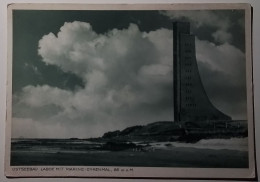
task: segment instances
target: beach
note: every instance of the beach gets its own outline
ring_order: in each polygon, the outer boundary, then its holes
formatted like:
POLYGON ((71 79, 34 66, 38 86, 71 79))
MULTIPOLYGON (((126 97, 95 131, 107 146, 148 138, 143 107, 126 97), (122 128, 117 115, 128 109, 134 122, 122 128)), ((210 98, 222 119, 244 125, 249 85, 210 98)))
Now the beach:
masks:
MULTIPOLYGON (((74 145, 72 144, 67 145, 65 149, 60 147, 67 144, 60 142, 56 145, 42 147, 41 149, 34 147, 23 146, 17 147, 11 151, 11 166, 125 166, 148 167, 187 167, 210 168, 248 168, 248 152, 242 147, 238 148, 230 145, 227 141, 225 147, 215 147, 210 146, 208 141, 195 144, 180 143, 172 142, 157 142, 149 144, 149 146, 141 148, 130 148, 123 150, 114 151, 97 148, 98 144, 96 143, 92 144, 88 143, 82 146, 81 142, 75 141, 74 145), (93 147, 86 147, 90 145, 93 147)), ((237 139, 236 142, 240 141, 244 142, 246 139, 237 139)), ((236 145, 240 144, 232 141, 236 145)), ((214 140, 216 145, 217 142, 214 140)))

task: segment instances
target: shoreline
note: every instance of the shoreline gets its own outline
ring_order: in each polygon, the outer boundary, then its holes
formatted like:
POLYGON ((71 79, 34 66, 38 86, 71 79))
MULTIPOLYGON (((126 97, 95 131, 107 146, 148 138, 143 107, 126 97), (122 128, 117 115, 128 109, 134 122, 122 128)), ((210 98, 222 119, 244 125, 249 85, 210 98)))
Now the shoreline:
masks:
POLYGON ((89 152, 83 153, 79 151, 65 152, 61 151, 52 153, 45 152, 25 151, 17 150, 11 152, 11 166, 120 166, 143 167, 187 167, 210 168, 248 168, 248 152, 235 150, 222 149, 218 150, 214 149, 203 149, 187 147, 176 147, 172 146, 165 149, 158 149, 143 151, 136 151, 129 149, 118 151, 109 151, 103 152, 89 150, 89 152))

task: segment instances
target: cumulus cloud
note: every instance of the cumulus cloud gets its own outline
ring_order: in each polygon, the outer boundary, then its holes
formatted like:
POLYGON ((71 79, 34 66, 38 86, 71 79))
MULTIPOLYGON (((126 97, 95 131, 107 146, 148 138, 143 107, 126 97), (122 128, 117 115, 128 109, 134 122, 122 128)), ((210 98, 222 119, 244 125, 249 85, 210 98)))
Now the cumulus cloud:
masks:
MULTIPOLYGON (((70 126, 77 125, 85 129, 75 135, 82 137, 99 136, 107 131, 120 128, 137 124, 142 124, 160 120, 173 120, 172 55, 172 31, 165 29, 159 29, 155 31, 147 32, 141 32, 135 24, 130 24, 128 28, 123 30, 115 29, 111 30, 104 34, 98 34, 94 31, 89 23, 81 22, 64 23, 56 37, 52 32, 42 37, 39 43, 38 53, 42 57, 42 61, 48 64, 57 66, 65 72, 73 73, 80 77, 84 83, 84 87, 74 91, 66 90, 46 85, 38 86, 27 86, 23 88, 23 92, 19 96, 16 109, 23 106, 31 108, 33 113, 37 108, 42 108, 46 106, 56 106, 58 111, 47 118, 41 118, 35 115, 33 119, 48 126, 52 123, 60 123, 61 126, 70 126)), ((20 117, 25 114, 20 110, 20 117)))
POLYGON ((199 62, 202 62, 206 64, 209 64, 208 68, 214 71, 218 71, 228 75, 233 78, 237 78, 237 80, 233 79, 235 85, 236 84, 244 84, 245 82, 245 55, 242 51, 235 47, 227 43, 225 44, 220 45, 216 45, 207 41, 202 41, 198 39, 196 39, 196 56, 199 62))
MULTIPOLYGON (((57 35, 50 33, 42 37, 39 43, 38 52, 44 63, 58 66, 62 71, 75 74, 83 80, 84 87, 71 91, 47 85, 29 86, 24 87, 21 93, 14 96, 14 102, 13 111, 15 136, 53 137, 95 137, 100 136, 105 132, 124 128, 128 126, 144 124, 161 120, 173 120, 173 72, 172 31, 164 28, 148 32, 141 32, 136 24, 131 24, 125 29, 113 29, 103 34, 99 34, 94 31, 89 23, 76 21, 71 23, 64 23, 57 35), (23 128, 18 132, 19 127, 23 128)), ((246 103, 245 92, 245 60, 244 53, 228 43, 217 45, 213 43, 196 39, 196 54, 200 73, 206 90, 211 100, 219 109, 237 119, 245 118, 246 103)), ((224 33, 216 33, 216 39, 222 39, 224 33)), ((204 22, 207 22, 207 12, 200 14, 205 17, 204 22)), ((218 24, 224 31, 228 25, 218 24)), ((194 20, 200 20, 198 15, 194 20)), ((202 21, 196 26, 201 26, 202 21)))
POLYGON ((232 35, 229 31, 229 29, 232 25, 232 23, 228 16, 219 16, 216 12, 212 11, 204 11, 206 10, 201 11, 197 10, 199 11, 161 11, 161 14, 167 16, 173 20, 177 20, 185 18, 192 22, 195 26, 197 28, 204 26, 206 26, 213 27, 217 29, 216 32, 212 32, 212 36, 215 40, 217 42, 222 43, 227 42, 231 42, 232 40, 232 35))
POLYGON ((229 33, 222 30, 217 30, 219 31, 214 32, 212 35, 216 41, 220 43, 231 42, 232 38, 232 35, 229 33))

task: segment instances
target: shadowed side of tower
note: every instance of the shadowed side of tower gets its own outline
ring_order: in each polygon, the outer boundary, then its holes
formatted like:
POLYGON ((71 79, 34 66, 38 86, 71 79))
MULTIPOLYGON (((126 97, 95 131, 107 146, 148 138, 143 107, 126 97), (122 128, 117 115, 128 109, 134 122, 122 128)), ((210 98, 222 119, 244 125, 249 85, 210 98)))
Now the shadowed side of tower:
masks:
POLYGON ((202 84, 197 64, 195 48, 195 36, 190 33, 190 24, 187 22, 173 22, 173 48, 174 82, 174 121, 190 121, 194 122, 199 121, 215 120, 213 121, 222 120, 231 120, 231 118, 217 109, 211 102, 208 97, 202 84))

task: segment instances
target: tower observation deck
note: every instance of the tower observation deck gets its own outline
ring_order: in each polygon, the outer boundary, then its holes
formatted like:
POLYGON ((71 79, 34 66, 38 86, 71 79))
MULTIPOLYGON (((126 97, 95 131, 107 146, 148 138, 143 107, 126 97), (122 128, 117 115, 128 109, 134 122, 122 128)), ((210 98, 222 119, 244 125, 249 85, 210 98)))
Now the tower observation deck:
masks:
POLYGON ((201 80, 197 64, 195 48, 195 36, 190 33, 190 24, 187 22, 173 22, 173 51, 174 79, 174 121, 188 121, 192 122, 201 121, 207 121, 212 120, 216 121, 221 120, 231 120, 231 117, 223 113, 216 108, 211 102, 206 93, 201 80))

